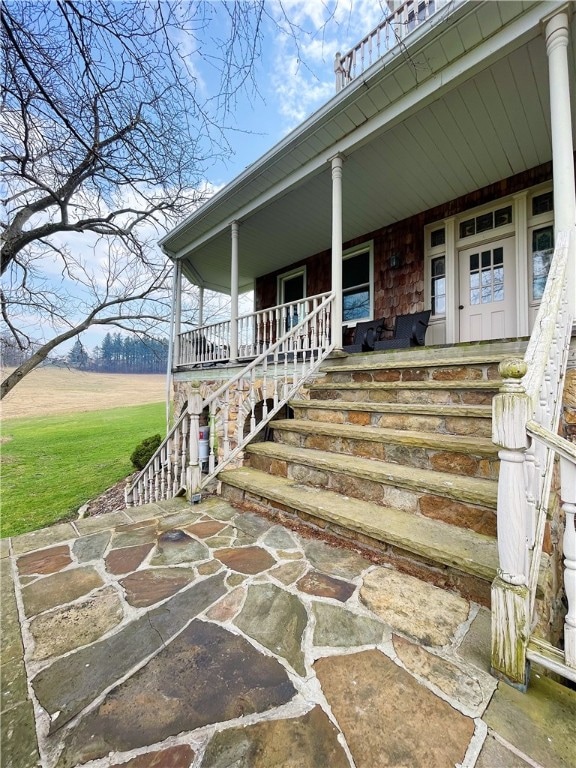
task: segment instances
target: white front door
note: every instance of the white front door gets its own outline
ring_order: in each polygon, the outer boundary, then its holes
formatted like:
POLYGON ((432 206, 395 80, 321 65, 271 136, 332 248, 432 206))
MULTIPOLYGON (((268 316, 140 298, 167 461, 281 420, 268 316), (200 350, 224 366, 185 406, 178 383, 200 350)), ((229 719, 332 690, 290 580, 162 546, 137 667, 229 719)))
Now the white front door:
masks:
POLYGON ((517 333, 516 316, 515 249, 514 238, 510 237, 502 240, 460 251, 459 260, 460 289, 459 294, 460 341, 476 341, 514 337, 517 333))

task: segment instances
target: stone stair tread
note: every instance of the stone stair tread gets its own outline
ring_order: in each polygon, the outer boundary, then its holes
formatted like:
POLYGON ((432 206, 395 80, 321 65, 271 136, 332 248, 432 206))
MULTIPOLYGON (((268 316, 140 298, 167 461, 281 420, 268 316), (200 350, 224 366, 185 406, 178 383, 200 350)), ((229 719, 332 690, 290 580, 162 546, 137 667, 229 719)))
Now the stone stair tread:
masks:
POLYGON ((371 481, 418 491, 423 490, 453 499, 491 508, 496 508, 497 492, 497 482, 489 479, 470 477, 359 457, 291 446, 280 443, 268 442, 250 444, 246 449, 247 455, 254 454, 278 460, 301 464, 321 470, 334 471, 371 481))
POLYGON ((371 402, 335 400, 295 399, 290 401, 290 406, 294 408, 308 408, 332 410, 367 411, 378 413, 393 413, 463 417, 492 418, 492 405, 439 404, 427 403, 371 402))
POLYGON ((495 577, 498 564, 496 539, 466 529, 390 507, 386 507, 370 502, 343 496, 334 492, 308 486, 248 467, 242 467, 221 472, 219 478, 224 483, 307 514, 396 547, 425 559, 489 581, 495 577))
POLYGON ((475 379, 442 380, 432 379, 430 380, 419 380, 413 381, 407 380, 384 382, 375 381, 365 382, 337 382, 315 381, 310 387, 310 391, 319 390, 373 390, 377 391, 384 390, 406 389, 421 390, 454 390, 458 389, 467 390, 499 390, 501 383, 500 379, 481 380, 475 379))
POLYGON ((470 453, 475 455, 496 456, 499 448, 488 438, 463 436, 440 433, 357 425, 345 423, 341 424, 326 422, 312 422, 302 419, 284 419, 271 421, 270 427, 274 429, 307 434, 321 434, 326 436, 407 445, 409 446, 470 453))
POLYGON ((481 343, 459 343, 451 347, 439 346, 411 347, 407 349, 380 351, 329 358, 321 367, 322 371, 333 370, 346 371, 379 369, 384 368, 460 366, 498 363, 506 357, 523 356, 527 346, 527 339, 513 339, 504 341, 481 343))

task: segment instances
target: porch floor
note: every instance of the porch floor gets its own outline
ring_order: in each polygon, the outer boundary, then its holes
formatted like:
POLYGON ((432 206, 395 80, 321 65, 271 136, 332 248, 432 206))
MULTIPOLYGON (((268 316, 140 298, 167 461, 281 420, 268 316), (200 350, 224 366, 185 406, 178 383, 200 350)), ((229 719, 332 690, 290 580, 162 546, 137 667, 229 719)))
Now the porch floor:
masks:
POLYGON ((526 696, 498 682, 488 673, 490 612, 457 595, 381 565, 361 550, 322 540, 300 527, 290 530, 254 513, 239 512, 220 498, 207 496, 195 507, 179 499, 66 523, 1 542, 2 656, 2 765, 53 768, 128 766, 132 768, 346 768, 474 766, 478 768, 573 765, 576 736, 576 692, 533 674, 526 696))

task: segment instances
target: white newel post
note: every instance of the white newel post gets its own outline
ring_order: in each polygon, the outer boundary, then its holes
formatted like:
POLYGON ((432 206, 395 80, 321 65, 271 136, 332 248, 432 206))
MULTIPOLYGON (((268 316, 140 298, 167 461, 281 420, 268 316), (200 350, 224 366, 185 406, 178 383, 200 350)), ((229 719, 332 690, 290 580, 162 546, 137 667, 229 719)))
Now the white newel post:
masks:
POLYGON ((499 563, 498 574, 492 585, 492 672, 518 687, 523 688, 527 685, 526 652, 530 626, 530 596, 527 584, 529 567, 527 534, 529 510, 525 482, 525 454, 529 444, 526 429, 531 410, 531 402, 520 381, 527 371, 527 364, 518 358, 501 361, 499 368, 503 381, 499 394, 493 399, 493 442, 501 448, 499 452, 500 466, 497 507, 497 530, 499 563))
POLYGON ((187 494, 189 499, 192 499, 193 495, 199 492, 201 487, 201 471, 199 457, 199 435, 200 417, 202 410, 202 398, 200 392, 200 386, 199 382, 192 382, 190 386, 190 393, 187 407, 189 426, 189 452, 186 481, 187 494))
POLYGON ((331 271, 332 289, 335 295, 333 307, 331 332, 335 350, 342 350, 342 175, 343 159, 342 155, 337 155, 331 159, 332 175, 332 266, 331 271))
POLYGON ((564 575, 564 584, 568 605, 568 609, 565 619, 564 647, 566 664, 576 669, 576 516, 576 466, 573 462, 561 457, 560 461, 562 506, 565 513, 565 528, 563 540, 563 549, 565 570, 564 575))
MULTIPOLYGON (((555 232, 572 231, 576 225, 576 199, 573 151, 571 109, 568 57, 569 31, 569 8, 568 3, 565 9, 548 19, 545 24, 545 36, 549 70, 551 125, 553 166, 553 180, 555 219, 555 232)), ((573 238, 570 247, 567 275, 567 284, 569 287, 569 309, 576 315, 576 249, 573 238)))
POLYGON ((239 225, 237 221, 233 221, 231 225, 231 313, 230 336, 230 362, 235 362, 238 357, 238 317, 239 313, 238 306, 238 253, 239 225))

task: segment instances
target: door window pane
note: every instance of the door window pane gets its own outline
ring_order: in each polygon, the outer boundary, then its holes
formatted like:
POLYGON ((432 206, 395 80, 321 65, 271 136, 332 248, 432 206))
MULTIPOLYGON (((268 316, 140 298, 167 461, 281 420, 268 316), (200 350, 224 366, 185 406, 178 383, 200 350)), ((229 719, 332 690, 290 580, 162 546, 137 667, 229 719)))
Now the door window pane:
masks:
POLYGON ((445 267, 445 256, 432 259, 431 265, 431 311, 433 315, 440 315, 445 314, 446 306, 446 290, 445 267))
POLYGON ((532 297, 535 302, 541 300, 544 290, 553 254, 554 246, 553 229, 552 225, 533 231, 532 238, 532 297))
POLYGON ((500 247, 493 250, 487 250, 479 254, 470 254, 470 261, 469 286, 470 305, 485 304, 504 300, 504 276, 503 249, 500 247))

